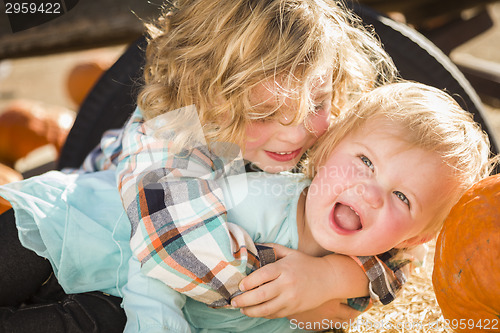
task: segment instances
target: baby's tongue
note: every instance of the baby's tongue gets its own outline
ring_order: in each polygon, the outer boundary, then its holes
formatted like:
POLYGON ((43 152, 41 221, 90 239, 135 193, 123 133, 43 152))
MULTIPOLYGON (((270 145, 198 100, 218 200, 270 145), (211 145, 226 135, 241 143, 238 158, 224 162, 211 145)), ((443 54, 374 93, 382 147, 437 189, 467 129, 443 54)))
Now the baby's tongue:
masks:
POLYGON ((353 231, 361 228, 361 224, 359 216, 348 206, 339 203, 335 205, 334 214, 334 218, 335 222, 340 228, 353 231))

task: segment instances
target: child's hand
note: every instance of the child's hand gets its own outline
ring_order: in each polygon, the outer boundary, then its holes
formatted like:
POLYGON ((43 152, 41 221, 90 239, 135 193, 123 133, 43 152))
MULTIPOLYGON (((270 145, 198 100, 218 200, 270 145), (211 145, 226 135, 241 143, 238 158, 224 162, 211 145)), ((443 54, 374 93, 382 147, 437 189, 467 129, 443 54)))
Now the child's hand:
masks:
POLYGON ((243 291, 248 291, 243 294, 234 298, 232 302, 233 306, 240 307, 243 314, 252 317, 279 318, 303 312, 316 308, 327 301, 332 299, 332 295, 337 286, 335 282, 335 276, 329 275, 332 270, 331 263, 323 257, 313 257, 277 244, 270 244, 275 250, 279 260, 263 267, 254 272, 242 280, 239 287, 243 291))

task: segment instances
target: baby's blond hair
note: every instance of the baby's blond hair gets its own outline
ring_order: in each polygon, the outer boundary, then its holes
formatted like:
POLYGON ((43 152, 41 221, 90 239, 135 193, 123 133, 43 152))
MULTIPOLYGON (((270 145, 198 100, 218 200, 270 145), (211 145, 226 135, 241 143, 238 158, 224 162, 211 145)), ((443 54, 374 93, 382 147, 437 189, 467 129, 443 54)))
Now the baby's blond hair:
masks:
POLYGON ((149 26, 150 39, 147 47, 145 71, 145 84, 138 98, 138 104, 146 120, 188 105, 195 105, 208 141, 227 141, 241 144, 245 137, 245 127, 249 121, 269 117, 272 111, 267 114, 258 113, 252 110, 249 100, 249 93, 253 87, 271 78, 279 78, 285 94, 295 92, 300 97, 299 109, 294 121, 302 121, 313 107, 309 97, 313 80, 324 74, 326 70, 333 70, 334 110, 342 109, 353 93, 369 90, 380 82, 391 81, 395 76, 396 71, 392 62, 375 37, 363 27, 358 18, 350 12, 339 2, 324 0, 178 0, 167 6, 162 16, 149 26))
MULTIPOLYGON (((490 157, 490 148, 488 136, 473 119, 472 114, 462 109, 450 95, 439 89, 418 83, 401 81, 379 87, 366 94, 356 103, 351 111, 345 113, 337 119, 328 132, 321 137, 310 152, 303 169, 307 176, 312 178, 329 157, 339 142, 350 133, 360 129, 368 121, 378 119, 387 119, 401 127, 404 135, 401 139, 418 148, 437 153, 450 168, 451 172, 450 177, 456 180, 457 190, 453 195, 454 199, 458 199, 472 184, 489 175, 496 160, 490 157)), ((446 216, 438 217, 439 221, 435 221, 432 225, 432 232, 437 232, 446 216)))

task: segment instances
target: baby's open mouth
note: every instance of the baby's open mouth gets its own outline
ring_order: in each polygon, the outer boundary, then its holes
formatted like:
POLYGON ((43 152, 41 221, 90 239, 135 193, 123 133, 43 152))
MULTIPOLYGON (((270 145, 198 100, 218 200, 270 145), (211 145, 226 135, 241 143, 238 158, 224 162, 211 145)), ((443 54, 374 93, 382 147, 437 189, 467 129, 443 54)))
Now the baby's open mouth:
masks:
POLYGON ((341 203, 336 203, 333 212, 333 219, 335 224, 341 229, 348 231, 354 231, 359 230, 363 227, 359 216, 357 212, 351 207, 341 203))

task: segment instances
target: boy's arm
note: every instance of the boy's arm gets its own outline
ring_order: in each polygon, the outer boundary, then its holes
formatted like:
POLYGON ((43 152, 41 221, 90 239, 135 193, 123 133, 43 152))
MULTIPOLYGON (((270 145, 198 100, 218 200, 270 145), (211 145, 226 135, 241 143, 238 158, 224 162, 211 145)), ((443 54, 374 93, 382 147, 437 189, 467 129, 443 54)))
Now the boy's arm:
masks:
POLYGON ((379 255, 373 256, 368 256, 352 257, 360 266, 366 274, 370 282, 369 287, 372 300, 386 305, 392 302, 397 296, 397 294, 408 279, 414 266, 420 266, 423 262, 427 249, 426 245, 419 245, 410 249, 392 249, 379 255))
MULTIPOLYGON (((351 308, 358 311, 365 311, 373 301, 387 304, 391 302, 408 278, 411 264, 419 261, 423 249, 414 249, 410 251, 392 250, 378 256, 368 257, 350 257, 333 254, 320 258, 310 257, 297 251, 273 245, 280 259, 275 263, 266 266, 253 273, 242 281, 242 288, 250 291, 235 298, 232 302, 242 308, 242 313, 252 317, 266 317, 273 318, 285 316, 292 318, 308 319, 315 322, 318 312, 330 313, 330 309, 322 307, 332 306, 327 301, 336 302, 340 299, 348 299, 348 303, 351 308), (314 311, 318 304, 322 304, 314 311)), ((329 320, 339 320, 337 315, 329 320)), ((353 318, 339 318, 345 320, 353 318)))
MULTIPOLYGON (((261 253, 245 231, 227 222, 224 194, 220 187, 219 181, 228 173, 237 173, 238 170, 229 170, 233 165, 213 154, 213 150, 208 150, 206 145, 201 144, 187 151, 181 151, 177 154, 171 154, 169 141, 150 132, 149 124, 143 122, 140 115, 128 123, 122 139, 123 147, 117 168, 117 181, 123 204, 132 226, 131 248, 135 256, 141 261, 143 274, 158 279, 169 286, 195 299, 216 307, 228 305, 232 297, 239 292, 238 283, 245 276, 261 266, 261 253)), ((244 173, 243 160, 241 164, 244 173)))
MULTIPOLYGON (((395 271, 391 270, 384 260, 376 256, 364 256, 360 257, 352 257, 352 259, 358 263, 365 273, 369 280, 369 284, 370 296, 373 301, 380 302, 385 305, 393 301, 396 297, 396 293, 400 290, 407 279, 406 279, 405 275, 397 274, 402 272, 397 269, 395 271)), ((390 253, 388 259, 386 260, 390 261, 390 253)))
POLYGON ((79 171, 87 173, 111 169, 115 169, 118 162, 117 159, 122 149, 121 141, 123 133, 123 128, 118 129, 110 129, 104 133, 99 143, 86 157, 81 166, 79 171))
POLYGON ((367 276, 356 262, 347 256, 332 254, 322 257, 313 257, 277 244, 272 244, 279 260, 263 267, 246 277, 240 285, 240 289, 248 291, 234 298, 232 304, 242 308, 242 312, 247 316, 272 318, 285 317, 311 310, 333 299, 344 299, 369 295, 367 276))

